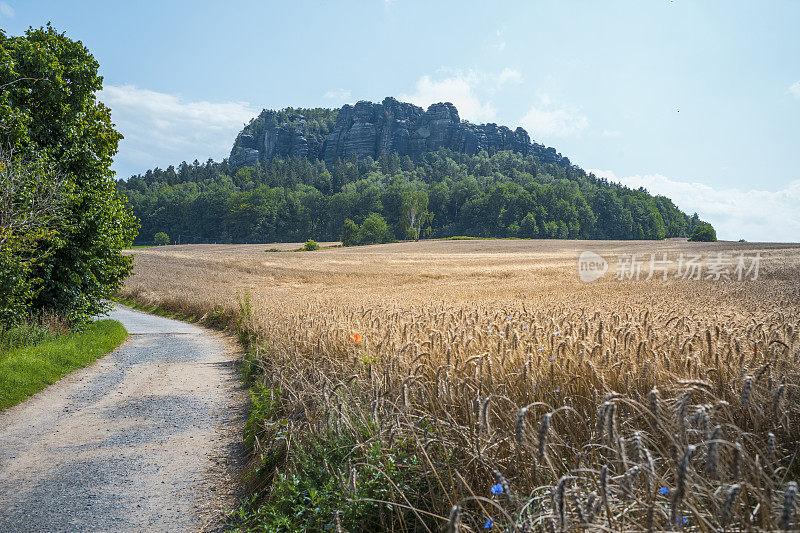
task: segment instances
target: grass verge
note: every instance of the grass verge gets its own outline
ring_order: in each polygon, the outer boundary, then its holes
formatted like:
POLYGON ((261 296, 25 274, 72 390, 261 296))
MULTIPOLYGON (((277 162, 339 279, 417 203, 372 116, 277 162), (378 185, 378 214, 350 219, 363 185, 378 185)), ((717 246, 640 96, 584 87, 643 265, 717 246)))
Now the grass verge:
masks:
POLYGON ((128 337, 124 327, 117 321, 106 319, 92 323, 82 332, 63 335, 32 345, 0 351, 0 410, 8 408, 21 402, 31 395, 54 383, 71 372, 87 365, 116 348, 128 337))
POLYGON ((269 531, 384 531, 392 521, 391 514, 397 511, 403 523, 420 526, 421 517, 406 507, 387 511, 381 502, 396 501, 399 493, 425 480, 418 474, 421 460, 413 454, 413 446, 406 442, 396 442, 390 449, 374 438, 379 429, 354 417, 339 421, 348 428, 331 426, 314 435, 304 431, 302 415, 285 412, 288 402, 284 392, 276 388, 270 389, 257 382, 252 388, 252 408, 245 432, 245 440, 252 456, 249 479, 253 488, 250 494, 232 514, 230 527, 236 532, 269 531))

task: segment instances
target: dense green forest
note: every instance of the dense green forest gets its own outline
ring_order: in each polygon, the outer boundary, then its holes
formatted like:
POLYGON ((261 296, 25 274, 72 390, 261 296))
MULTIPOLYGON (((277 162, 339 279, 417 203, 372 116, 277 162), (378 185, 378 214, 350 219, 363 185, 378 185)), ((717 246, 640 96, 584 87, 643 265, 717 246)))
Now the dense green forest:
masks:
POLYGON ((375 159, 338 161, 328 169, 325 163, 304 158, 272 159, 231 172, 228 162, 182 163, 177 168, 157 169, 116 182, 119 191, 127 197, 134 212, 141 219, 140 243, 151 243, 156 232, 166 232, 174 243, 251 243, 321 241, 341 240, 348 219, 360 225, 374 213, 384 218, 396 239, 451 236, 606 239, 657 239, 689 235, 700 221, 683 213, 667 197, 650 195, 645 189, 633 190, 586 173, 578 167, 543 164, 533 156, 504 151, 490 156, 483 152, 473 155, 442 150, 425 154, 420 162, 393 154, 375 159))

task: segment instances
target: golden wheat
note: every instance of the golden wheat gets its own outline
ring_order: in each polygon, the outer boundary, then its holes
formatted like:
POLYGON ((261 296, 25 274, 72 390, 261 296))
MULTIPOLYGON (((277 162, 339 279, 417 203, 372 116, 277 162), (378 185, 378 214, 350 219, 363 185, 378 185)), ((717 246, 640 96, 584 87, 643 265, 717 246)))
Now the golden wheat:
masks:
MULTIPOLYGON (((297 432, 357 432, 356 425, 376 428, 369 436, 389 446, 411 442, 437 492, 422 511, 441 518, 440 526, 462 531, 479 530, 489 515, 496 525, 518 530, 788 529, 795 527, 800 433, 800 269, 800 246, 784 245, 530 241, 455 241, 410 243, 307 253, 265 253, 266 246, 183 246, 136 251, 136 270, 121 295, 221 323, 240 321, 257 336, 261 378, 267 387, 283 391, 297 432), (623 253, 762 253, 762 273, 757 281, 665 280, 619 281, 609 277, 587 285, 576 279, 576 256, 586 248, 610 257, 623 253), (494 480, 504 488, 498 496, 487 493, 494 480), (248 300, 246 317, 239 314, 241 299, 248 300)), ((408 505, 412 497, 397 489, 397 505, 408 505)), ((352 468, 342 479, 360 475, 352 468)), ((270 447, 269 438, 256 446, 270 447)))

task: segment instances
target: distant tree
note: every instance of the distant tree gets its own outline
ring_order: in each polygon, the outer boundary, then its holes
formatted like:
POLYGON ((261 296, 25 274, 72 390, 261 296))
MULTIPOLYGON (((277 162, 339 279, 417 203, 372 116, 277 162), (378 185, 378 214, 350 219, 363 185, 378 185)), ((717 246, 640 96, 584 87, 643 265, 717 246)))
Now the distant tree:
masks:
POLYGON ((159 232, 154 235, 153 243, 158 246, 167 245, 170 243, 170 239, 168 235, 164 232, 159 232))
POLYGON ((689 241, 704 242, 716 242, 717 240, 716 234, 714 228, 709 224, 702 222, 698 222, 695 226, 691 236, 689 237, 689 241))
POLYGON ((319 244, 315 241, 310 239, 305 242, 305 243, 303 247, 303 251, 315 251, 320 249, 320 248, 319 244))
MULTIPOLYGON (((225 162, 203 166, 187 165, 185 171, 190 181, 167 186, 175 172, 156 169, 117 183, 143 221, 142 235, 151 236, 157 231, 192 236, 192 242, 295 242, 312 234, 322 240, 342 240, 347 244, 358 244, 358 226, 353 221, 363 221, 372 212, 383 217, 396 238, 415 239, 430 233, 443 237, 459 235, 494 237, 513 236, 547 238, 616 239, 654 239, 692 235, 691 224, 700 222, 699 217, 689 217, 665 197, 653 197, 643 189, 632 189, 597 178, 576 167, 541 162, 536 156, 505 152, 490 155, 485 151, 472 155, 444 150, 426 153, 419 162, 393 154, 372 158, 337 160, 331 163, 299 157, 279 158, 261 162, 233 173, 225 162), (343 223, 350 218, 347 232, 343 223)), ((262 113, 271 122, 287 119, 282 111, 262 113)))
POLYGON ((383 217, 376 213, 371 213, 364 221, 358 231, 358 240, 359 244, 376 244, 390 242, 394 240, 388 225, 383 217))
POLYGON ((404 191, 401 197, 400 212, 400 222, 406 239, 413 240, 419 240, 422 228, 432 218, 432 214, 428 212, 428 195, 424 190, 416 189, 404 191))
POLYGON ((529 212, 524 216, 519 225, 519 236, 529 238, 533 238, 538 235, 537 224, 535 218, 533 214, 529 212))
POLYGON ((343 229, 342 227, 341 241, 343 246, 354 246, 359 244, 359 228, 352 219, 347 218, 344 222, 343 229))

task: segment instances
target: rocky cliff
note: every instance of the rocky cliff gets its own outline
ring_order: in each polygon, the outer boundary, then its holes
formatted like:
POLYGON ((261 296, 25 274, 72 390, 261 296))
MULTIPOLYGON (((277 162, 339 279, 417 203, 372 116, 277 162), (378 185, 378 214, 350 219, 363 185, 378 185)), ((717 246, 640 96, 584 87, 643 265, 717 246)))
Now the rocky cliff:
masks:
POLYGON ((345 105, 338 112, 331 110, 303 110, 265 111, 239 134, 230 155, 229 162, 234 170, 243 166, 252 165, 263 159, 269 160, 275 157, 304 157, 323 160, 329 167, 338 159, 377 157, 394 152, 418 161, 424 153, 444 148, 469 154, 476 154, 482 150, 492 154, 505 149, 533 155, 543 162, 569 166, 571 162, 551 148, 532 142, 527 132, 521 126, 514 130, 491 123, 477 125, 460 119, 457 109, 450 103, 433 104, 426 109, 388 97, 381 103, 360 101, 354 105, 345 105))

